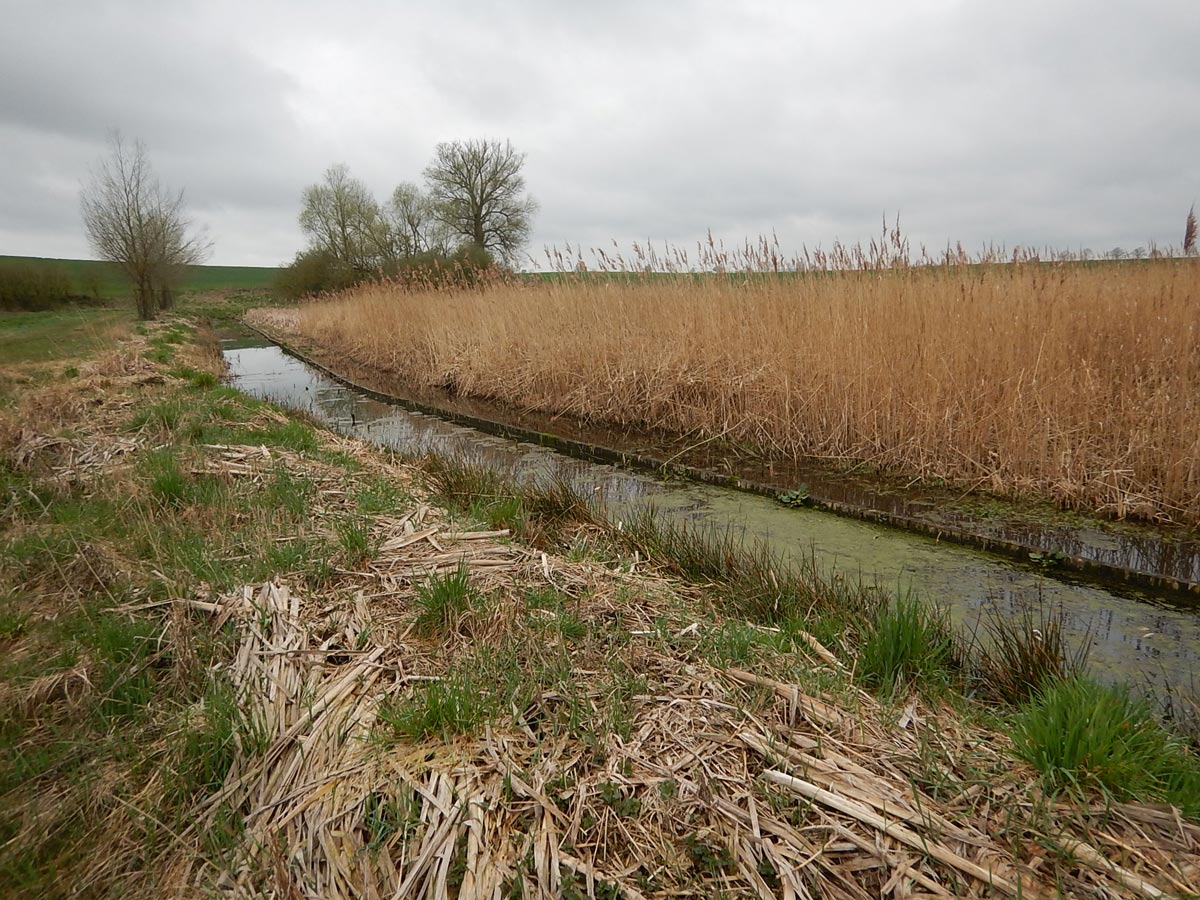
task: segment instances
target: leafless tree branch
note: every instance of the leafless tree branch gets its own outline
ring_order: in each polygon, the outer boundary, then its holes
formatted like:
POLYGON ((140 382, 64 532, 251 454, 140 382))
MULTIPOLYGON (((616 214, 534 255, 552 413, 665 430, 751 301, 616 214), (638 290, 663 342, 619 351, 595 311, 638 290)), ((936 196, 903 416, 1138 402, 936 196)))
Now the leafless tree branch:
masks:
POLYGON ((434 215, 456 236, 471 242, 507 261, 515 259, 529 237, 533 217, 538 208, 536 201, 525 193, 526 184, 522 173, 525 155, 517 152, 508 141, 472 140, 438 144, 433 162, 424 170, 434 215))
POLYGON ((81 191, 80 200, 85 229, 92 249, 100 258, 117 264, 133 284, 138 312, 142 318, 152 318, 161 309, 169 306, 174 292, 188 266, 201 263, 209 254, 211 245, 202 229, 197 229, 186 215, 183 190, 173 193, 164 188, 153 174, 144 145, 139 139, 129 146, 118 131, 109 135, 109 154, 97 164, 81 191))

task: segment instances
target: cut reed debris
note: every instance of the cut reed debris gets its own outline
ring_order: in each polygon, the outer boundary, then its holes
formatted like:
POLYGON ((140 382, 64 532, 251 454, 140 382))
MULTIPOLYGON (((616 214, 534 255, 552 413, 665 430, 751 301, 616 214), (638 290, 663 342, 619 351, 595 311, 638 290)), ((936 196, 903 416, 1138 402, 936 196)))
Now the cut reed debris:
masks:
MULTIPOLYGON (((1047 821, 1035 781, 1014 771, 1001 742, 982 742, 944 710, 924 707, 907 727, 899 727, 869 694, 854 694, 855 715, 845 713, 846 700, 753 672, 681 664, 661 649, 639 648, 646 682, 635 699, 628 737, 605 733, 602 753, 586 753, 562 708, 563 688, 513 693, 518 703, 472 705, 469 694, 453 701, 471 724, 445 731, 403 723, 404 741, 380 740, 378 728, 395 725, 394 703, 412 692, 411 672, 435 661, 400 640, 375 641, 378 611, 361 604, 335 612, 337 628, 320 625, 315 605, 280 584, 270 583, 224 596, 216 608, 243 625, 231 675, 252 717, 270 737, 257 755, 238 760, 222 788, 203 802, 189 841, 224 809, 238 810, 246 830, 218 875, 197 856, 178 856, 172 878, 176 884, 245 896, 271 890, 283 872, 301 895, 422 897, 565 896, 594 890, 596 896, 816 896, 863 899, 893 890, 942 897, 1053 896, 1056 888, 1082 893, 1130 888, 1153 897, 1190 884, 1200 865, 1200 828, 1135 806, 1075 806, 1070 816, 1047 821), (955 746, 962 787, 951 801, 939 800, 920 789, 908 762, 928 739, 955 746), (337 660, 338 645, 362 643, 361 655, 337 660), (753 701, 757 687, 767 687, 773 700, 753 701), (313 634, 337 634, 316 645, 313 634), (1029 850, 1014 854, 1014 837, 1029 850)), ((603 688, 575 680, 576 704, 598 708, 603 688)), ((613 602, 594 595, 583 614, 594 627, 613 602)), ((417 694, 455 689, 436 681, 417 683, 417 694)))

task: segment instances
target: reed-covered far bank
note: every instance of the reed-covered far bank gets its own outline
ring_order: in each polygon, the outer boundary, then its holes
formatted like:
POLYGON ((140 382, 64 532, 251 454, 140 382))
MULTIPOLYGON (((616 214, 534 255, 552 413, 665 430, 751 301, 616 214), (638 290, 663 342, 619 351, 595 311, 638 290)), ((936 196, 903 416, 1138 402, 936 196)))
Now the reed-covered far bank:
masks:
POLYGON ((904 477, 941 480, 1015 496, 1037 496, 1107 515, 1200 521, 1200 265, 1187 258, 1132 263, 947 264, 862 271, 705 276, 577 277, 496 284, 483 289, 423 292, 380 283, 301 308, 298 327, 306 338, 413 385, 432 386, 613 426, 656 427, 702 439, 718 437, 757 453, 869 463, 904 477))

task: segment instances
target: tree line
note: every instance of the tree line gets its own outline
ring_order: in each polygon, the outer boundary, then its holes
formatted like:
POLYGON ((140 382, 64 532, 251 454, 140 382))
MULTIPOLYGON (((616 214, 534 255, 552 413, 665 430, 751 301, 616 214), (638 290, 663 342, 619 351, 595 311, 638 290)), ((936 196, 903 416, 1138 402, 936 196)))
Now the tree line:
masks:
MULTIPOLYGON (((512 265, 528 239, 537 203, 526 191, 522 171, 525 157, 507 141, 469 140, 438 144, 433 159, 423 172, 424 186, 403 181, 383 204, 343 165, 330 166, 321 182, 304 188, 299 222, 310 243, 281 274, 278 287, 285 294, 300 296, 343 288, 370 278, 418 273, 422 282, 460 278, 497 265, 512 265)), ((82 217, 91 248, 99 258, 116 264, 131 283, 139 316, 148 320, 169 307, 190 266, 201 264, 212 250, 204 231, 189 221, 182 192, 166 189, 154 174, 143 142, 128 143, 115 131, 109 135, 109 152, 92 170, 80 193, 82 217)))
POLYGON ((431 279, 467 277, 493 265, 511 266, 528 240, 537 202, 527 194, 523 172, 524 157, 507 141, 473 140, 438 143, 433 159, 423 172, 424 185, 402 181, 383 202, 378 201, 363 182, 352 176, 346 164, 331 165, 320 182, 304 189, 299 223, 308 239, 308 245, 281 274, 279 285, 283 293, 300 296, 340 289, 371 278, 415 275, 424 284, 431 279))
MULTIPOLYGON (((424 186, 402 181, 381 204, 343 163, 329 167, 322 182, 304 188, 299 222, 310 243, 281 274, 278 285, 284 294, 302 296, 343 288, 370 278, 414 274, 419 284, 471 276, 496 264, 513 266, 528 239, 538 204, 527 192, 522 170, 525 158, 508 141, 470 140, 438 143, 432 162, 423 170, 424 186)), ((92 171, 79 196, 88 241, 98 258, 115 264, 131 282, 138 314, 146 319, 169 307, 190 266, 202 263, 211 251, 211 242, 186 216, 183 192, 166 189, 152 171, 143 142, 126 143, 117 131, 109 135, 109 152, 92 171)), ((57 276, 9 271, 0 286, 0 308, 39 307, 65 295, 65 281, 57 276)), ((1182 249, 1185 256, 1197 256, 1198 227, 1194 204, 1187 215, 1182 249)), ((1114 248, 1103 255, 1111 259, 1167 256, 1151 244, 1150 250, 1114 248)), ((1093 258, 1087 249, 1078 258, 1093 258)))

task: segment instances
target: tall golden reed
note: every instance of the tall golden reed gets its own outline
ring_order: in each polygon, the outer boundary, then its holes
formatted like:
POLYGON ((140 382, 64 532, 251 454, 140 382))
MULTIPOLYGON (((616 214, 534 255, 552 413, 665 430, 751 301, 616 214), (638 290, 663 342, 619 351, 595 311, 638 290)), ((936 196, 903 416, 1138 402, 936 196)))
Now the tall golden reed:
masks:
POLYGON ((866 462, 908 477, 944 480, 1017 496, 1038 496, 1116 516, 1136 515, 1200 523, 1200 265, 1182 258, 1136 263, 948 264, 858 271, 703 276, 575 277, 494 285, 480 291, 414 292, 379 284, 303 308, 300 327, 307 337, 412 384, 452 386, 463 393, 608 424, 657 427, 703 439, 716 435, 766 453, 866 462))

